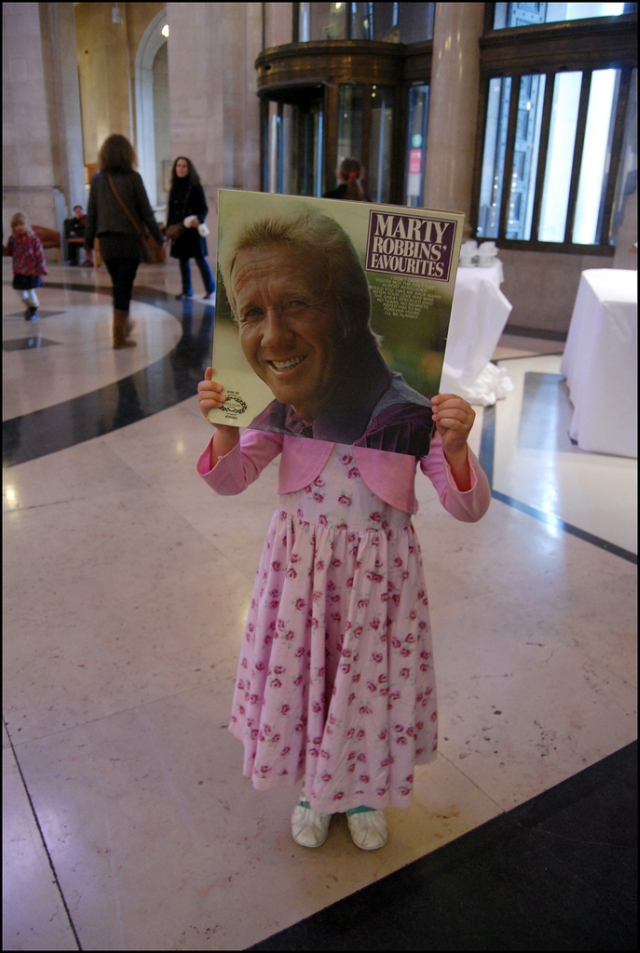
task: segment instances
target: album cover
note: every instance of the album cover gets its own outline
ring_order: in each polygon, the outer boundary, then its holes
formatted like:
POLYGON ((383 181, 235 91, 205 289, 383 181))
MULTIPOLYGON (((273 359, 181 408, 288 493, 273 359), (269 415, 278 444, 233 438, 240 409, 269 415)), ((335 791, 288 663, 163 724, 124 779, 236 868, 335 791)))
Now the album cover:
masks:
POLYGON ((464 219, 464 214, 367 203, 239 191, 219 191, 218 242, 218 277, 212 365, 215 379, 225 387, 226 400, 222 408, 208 414, 213 422, 425 456, 432 430, 429 398, 438 392, 452 305, 464 219))

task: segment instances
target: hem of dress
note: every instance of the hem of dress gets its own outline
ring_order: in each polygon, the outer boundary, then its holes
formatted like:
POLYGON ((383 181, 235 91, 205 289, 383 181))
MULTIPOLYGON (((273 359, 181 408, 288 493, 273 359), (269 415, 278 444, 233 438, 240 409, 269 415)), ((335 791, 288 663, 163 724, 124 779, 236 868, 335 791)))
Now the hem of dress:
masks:
MULTIPOLYGON (((389 807, 400 808, 407 808, 412 806, 413 802, 413 787, 408 794, 404 795, 390 791, 381 797, 367 799, 364 805, 362 796, 353 795, 341 798, 338 809, 335 800, 327 801, 311 797, 307 789, 305 793, 312 809, 318 813, 331 814, 344 813, 357 807, 365 806, 378 810, 383 810, 389 807)), ((250 779, 255 790, 264 791, 297 786, 307 777, 303 769, 295 776, 291 774, 284 777, 280 775, 269 777, 255 777, 254 773, 243 770, 243 776, 250 779)), ((414 766, 424 765, 432 763, 436 760, 437 751, 433 750, 427 755, 421 755, 415 759, 414 766)), ((244 746, 243 731, 240 726, 229 725, 228 730, 244 746)))

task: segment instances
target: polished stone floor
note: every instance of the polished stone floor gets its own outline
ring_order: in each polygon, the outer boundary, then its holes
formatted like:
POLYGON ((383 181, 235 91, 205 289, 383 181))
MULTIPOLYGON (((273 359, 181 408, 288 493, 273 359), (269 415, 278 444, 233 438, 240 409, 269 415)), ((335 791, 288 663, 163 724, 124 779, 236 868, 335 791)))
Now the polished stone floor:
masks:
POLYGON ((636 732, 636 461, 581 452, 565 434, 570 405, 559 367, 562 343, 504 336, 495 355, 515 383, 507 398, 479 413, 471 439, 493 481, 493 505, 480 524, 459 524, 444 513, 429 482, 418 482, 420 509, 416 519, 429 587, 441 712, 441 745, 436 763, 416 771, 416 802, 408 811, 389 810, 390 841, 382 851, 365 854, 352 845, 341 817, 318 852, 297 848, 288 831, 295 790, 257 793, 241 775, 242 750, 226 729, 236 659, 254 572, 274 503, 276 464, 237 501, 215 497, 194 473, 195 459, 210 435, 193 395, 210 347, 214 311, 198 296, 186 306, 174 300, 180 277, 174 263, 140 268, 133 307, 138 348, 113 352, 109 341, 109 281, 105 271, 53 266, 41 294, 41 319, 26 323, 5 262, 3 274, 4 776, 4 950, 457 949, 630 949, 635 891, 629 824, 636 732))

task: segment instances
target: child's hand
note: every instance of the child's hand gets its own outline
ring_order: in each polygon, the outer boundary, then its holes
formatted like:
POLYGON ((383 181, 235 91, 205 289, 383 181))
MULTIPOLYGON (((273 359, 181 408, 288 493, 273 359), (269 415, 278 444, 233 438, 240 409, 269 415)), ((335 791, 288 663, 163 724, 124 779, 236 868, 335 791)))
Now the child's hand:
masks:
MULTIPOLYGON (((208 412, 213 409, 218 409, 224 404, 225 398, 223 386, 212 379, 214 370, 209 366, 205 371, 205 379, 198 384, 198 399, 200 412, 208 419, 208 412)), ((212 467, 216 464, 218 458, 233 449, 239 441, 239 427, 215 423, 216 431, 212 445, 211 454, 212 467)))
POLYGON ((213 380, 213 369, 209 366, 205 371, 205 376, 203 381, 199 382, 198 387, 198 396, 199 408, 202 414, 208 419, 208 414, 211 409, 219 409, 223 404, 225 400, 224 388, 221 384, 213 380))
POLYGON ((459 451, 464 449, 475 419, 476 415, 470 404, 462 398, 452 394, 438 394, 432 398, 433 410, 433 416, 445 450, 459 451))
POLYGON ((438 394, 432 398, 433 410, 433 417, 436 423, 437 430, 440 435, 445 455, 454 472, 457 483, 460 489, 468 488, 461 485, 468 483, 464 475, 468 473, 467 458, 467 440, 475 419, 476 414, 470 404, 462 398, 451 394, 438 394))

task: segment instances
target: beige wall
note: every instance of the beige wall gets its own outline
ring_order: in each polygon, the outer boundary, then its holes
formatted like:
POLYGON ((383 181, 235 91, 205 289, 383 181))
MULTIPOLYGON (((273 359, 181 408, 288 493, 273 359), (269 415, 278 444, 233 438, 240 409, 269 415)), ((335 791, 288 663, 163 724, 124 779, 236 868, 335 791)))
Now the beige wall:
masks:
POLYGON ((589 268, 612 268, 613 259, 599 256, 585 256, 559 253, 502 249, 499 254, 504 266, 505 281, 501 289, 513 307, 507 325, 507 332, 510 326, 565 333, 568 329, 582 271, 589 268))
POLYGON ((74 96, 73 77, 64 67, 64 59, 71 39, 69 11, 71 4, 3 3, 3 235, 9 235, 9 219, 17 211, 26 212, 32 223, 61 230, 73 179, 69 174, 68 162, 74 151, 74 135, 77 131, 77 117, 71 107, 65 114, 65 96, 74 96))
POLYGON ((126 37, 126 17, 120 25, 112 23, 112 3, 79 3, 76 8, 76 25, 78 49, 78 67, 80 79, 84 153, 85 163, 96 163, 100 145, 110 134, 119 133, 132 140, 133 119, 130 108, 130 67, 126 37))
POLYGON ((111 134, 118 133, 126 136, 135 146, 135 58, 140 41, 151 20, 166 6, 162 3, 119 3, 123 21, 117 25, 112 22, 112 2, 81 3, 75 5, 78 68, 80 80, 84 153, 85 163, 95 163, 101 143, 111 134))

